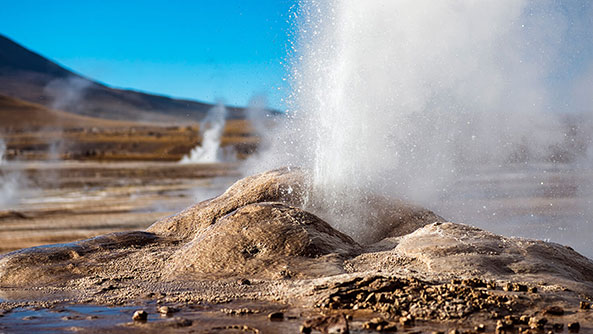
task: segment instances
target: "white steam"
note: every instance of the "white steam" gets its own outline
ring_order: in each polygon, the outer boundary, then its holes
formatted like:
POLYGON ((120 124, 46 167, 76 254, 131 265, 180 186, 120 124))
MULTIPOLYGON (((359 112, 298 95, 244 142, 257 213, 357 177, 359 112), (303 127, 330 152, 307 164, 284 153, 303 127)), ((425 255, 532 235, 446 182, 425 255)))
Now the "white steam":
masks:
POLYGON ((5 158, 6 149, 6 145, 3 139, 0 137, 0 209, 4 209, 14 204, 18 203, 19 199, 20 190, 22 186, 21 181, 20 174, 16 172, 10 172, 1 168, 8 164, 5 158))
POLYGON ((245 111, 246 117, 255 132, 255 135, 261 139, 261 143, 264 147, 260 145, 259 149, 266 150, 268 149, 264 145, 268 145, 269 141, 263 138, 270 134, 270 128, 268 123, 270 119, 270 116, 267 107, 267 101, 264 95, 257 95, 251 98, 245 111))
POLYGON ((294 131, 285 138, 282 150, 295 165, 304 165, 312 170, 314 188, 310 205, 328 208, 340 230, 355 235, 366 227, 364 221, 371 218, 365 210, 374 195, 395 196, 429 206, 431 201, 447 196, 451 186, 474 165, 502 166, 512 161, 543 161, 549 158, 551 147, 565 140, 565 128, 550 98, 549 78, 555 73, 570 22, 556 2, 517 0, 483 1, 430 1, 426 0, 322 1, 302 1, 300 11, 295 14, 299 22, 300 37, 295 46, 290 129, 294 131))
POLYGON ((190 153, 182 158, 181 163, 213 163, 221 161, 223 153, 220 149, 221 141, 226 121, 227 110, 222 103, 218 103, 215 107, 210 110, 206 118, 200 126, 200 134, 202 138, 202 143, 191 150, 190 153))
POLYGON ((51 108, 61 110, 76 109, 80 108, 78 106, 82 101, 84 97, 86 89, 90 87, 92 83, 91 81, 78 77, 69 77, 62 79, 57 79, 53 80, 44 87, 44 91, 52 100, 51 108))
POLYGON ((3 139, 1 137, 0 140, 0 166, 4 164, 5 164, 4 155, 5 157, 6 150, 7 148, 5 143, 3 139))

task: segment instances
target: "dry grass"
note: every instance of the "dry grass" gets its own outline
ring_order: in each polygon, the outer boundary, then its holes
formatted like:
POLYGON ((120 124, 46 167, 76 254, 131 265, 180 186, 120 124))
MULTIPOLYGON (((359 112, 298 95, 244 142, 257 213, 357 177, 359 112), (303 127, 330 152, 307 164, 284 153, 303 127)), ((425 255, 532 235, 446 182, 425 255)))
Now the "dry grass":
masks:
POLYGON ((136 124, 132 122, 114 121, 78 115, 62 111, 49 109, 41 105, 28 102, 2 95, 0 95, 0 129, 5 131, 49 129, 56 128, 96 127, 110 128, 127 127, 136 124))
MULTIPOLYGON (((160 160, 171 161, 178 160, 201 142, 198 123, 171 125, 164 125, 149 123, 108 120, 83 116, 56 110, 52 110, 39 105, 0 95, 0 135, 8 145, 8 157, 12 159, 45 159, 49 157, 63 159, 92 160, 160 160)), ((233 146, 239 158, 243 158, 255 150, 259 140, 254 133, 249 121, 233 119, 227 122, 222 139, 222 146, 233 146)))

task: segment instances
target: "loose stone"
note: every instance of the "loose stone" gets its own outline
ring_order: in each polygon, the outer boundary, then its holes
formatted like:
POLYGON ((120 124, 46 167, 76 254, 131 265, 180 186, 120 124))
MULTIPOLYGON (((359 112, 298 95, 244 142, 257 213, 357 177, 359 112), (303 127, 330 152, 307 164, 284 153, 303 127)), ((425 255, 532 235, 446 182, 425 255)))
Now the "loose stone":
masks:
POLYGON ((556 306, 552 306, 548 308, 547 308, 544 313, 547 314, 551 315, 560 316, 564 315, 564 310, 562 307, 556 306))
POLYGON ((143 310, 138 310, 136 311, 135 311, 132 317, 133 320, 136 321, 146 321, 147 319, 147 312, 143 310))
POLYGON ((567 328, 572 332, 578 332, 580 329, 580 323, 578 322, 568 323, 567 328))
POLYGON ((284 315, 283 312, 273 312, 269 314, 268 315, 268 319, 272 321, 281 321, 284 319, 284 315))

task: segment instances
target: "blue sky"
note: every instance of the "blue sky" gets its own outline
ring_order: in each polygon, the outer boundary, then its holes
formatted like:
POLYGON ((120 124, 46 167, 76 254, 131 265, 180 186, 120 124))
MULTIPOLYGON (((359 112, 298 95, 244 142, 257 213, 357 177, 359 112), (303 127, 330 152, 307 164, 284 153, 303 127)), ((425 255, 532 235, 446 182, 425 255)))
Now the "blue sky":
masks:
POLYGON ((271 107, 284 109, 283 97, 288 94, 288 86, 283 79, 286 75, 285 64, 291 25, 288 21, 289 13, 298 0, 158 1, 147 0, 139 1, 40 1, 21 0, 4 3, 0 15, 0 32, 19 43, 79 73, 115 87, 131 88, 144 91, 211 102, 221 99, 231 105, 246 105, 251 96, 265 94, 271 107))

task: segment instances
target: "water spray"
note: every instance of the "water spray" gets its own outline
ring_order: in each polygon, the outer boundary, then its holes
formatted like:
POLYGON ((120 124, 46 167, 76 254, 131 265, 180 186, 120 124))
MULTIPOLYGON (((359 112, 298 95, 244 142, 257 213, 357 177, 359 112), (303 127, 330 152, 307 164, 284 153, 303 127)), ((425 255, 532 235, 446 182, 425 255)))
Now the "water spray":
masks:
POLYGON ((292 74, 293 92, 290 107, 294 120, 289 125, 299 132, 286 137, 282 150, 292 154, 292 164, 305 166, 312 172, 313 188, 310 206, 338 229, 352 235, 362 232, 373 215, 365 210, 377 195, 396 197, 428 207, 435 202, 450 195, 450 187, 476 165, 503 166, 514 163, 548 162, 551 147, 560 147, 567 136, 559 112, 550 112, 555 106, 549 78, 569 66, 563 53, 570 41, 565 35, 570 23, 562 6, 579 7, 550 1, 500 1, 490 2, 458 1, 452 2, 379 0, 370 2, 304 0, 297 13, 299 40, 295 41, 294 66, 292 74))

